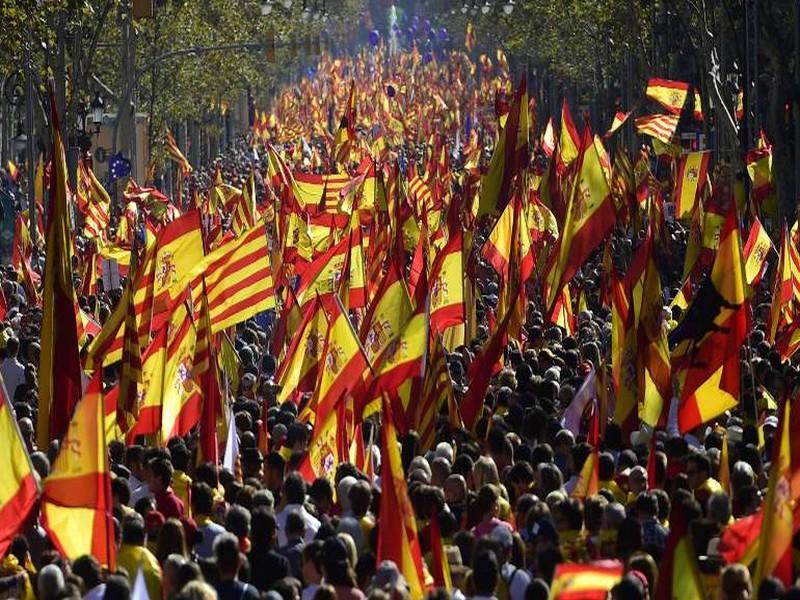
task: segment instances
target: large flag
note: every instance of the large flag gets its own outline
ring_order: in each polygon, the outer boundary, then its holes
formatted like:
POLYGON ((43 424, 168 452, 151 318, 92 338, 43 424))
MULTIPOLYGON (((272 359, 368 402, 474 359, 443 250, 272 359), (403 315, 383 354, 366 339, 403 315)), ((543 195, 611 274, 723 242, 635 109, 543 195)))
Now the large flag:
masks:
POLYGON ((60 451, 54 463, 50 474, 44 481, 41 510, 41 522, 57 549, 66 557, 73 560, 83 555, 91 555, 113 572, 116 568, 116 548, 113 522, 111 490, 105 434, 102 386, 102 370, 98 369, 87 387, 86 392, 77 407, 62 442, 60 451))
POLYGON ((449 327, 463 323, 465 318, 464 287, 463 232, 459 229, 452 233, 447 243, 437 255, 431 267, 430 284, 430 307, 431 329, 442 332, 449 327))
POLYGON ((72 245, 67 168, 55 100, 51 97, 52 126, 53 132, 52 159, 46 244, 47 249, 44 276, 44 285, 39 374, 39 410, 37 428, 38 446, 46 449, 51 439, 63 438, 82 392, 81 381, 82 370, 79 356, 78 307, 72 276, 72 245))
POLYGON ((547 313, 552 314, 557 298, 567 283, 614 226, 616 215, 614 203, 607 180, 600 162, 600 158, 588 127, 585 129, 574 189, 569 201, 562 234, 552 252, 547 275, 547 313))
POLYGON ((703 121, 702 103, 697 89, 685 82, 654 78, 650 78, 648 82, 646 92, 648 98, 657 102, 674 115, 680 115, 685 108, 691 108, 694 120, 703 121), (690 88, 693 93, 690 95, 690 88))
POLYGON ((382 521, 379 531, 376 561, 392 560, 404 577, 409 588, 411 598, 418 599, 423 598, 425 593, 425 574, 423 570, 421 549, 417 534, 416 520, 407 489, 407 484, 397 442, 397 432, 390 403, 384 399, 381 455, 383 460, 382 469, 382 487, 380 513, 391 517, 382 521))
POLYGON ((740 384, 739 350, 748 333, 750 319, 741 243, 735 204, 731 203, 721 234, 719 247, 710 273, 692 300, 682 320, 670 335, 670 345, 674 347, 672 355, 672 366, 680 381, 679 427, 683 433, 711 419, 738 403, 740 384))
POLYGON ((682 155, 678 162, 674 197, 676 218, 683 219, 691 217, 699 199, 702 195, 706 182, 711 152, 706 150, 701 152, 690 152, 682 155))
POLYGON ((517 175, 522 173, 528 161, 529 128, 527 82, 522 78, 510 109, 506 123, 499 135, 487 172, 482 178, 477 217, 479 218, 485 215, 499 216, 511 198, 512 182, 517 175))
POLYGON ((264 225, 260 221, 237 238, 229 240, 207 255, 198 268, 188 278, 193 281, 196 275, 202 273, 205 279, 212 332, 216 333, 241 322, 261 312, 275 308, 275 300, 269 250, 264 225))
POLYGON ((791 443, 792 431, 796 419, 791 416, 793 403, 787 399, 784 403, 778 438, 778 443, 771 466, 768 489, 764 504, 758 556, 753 584, 756 590, 765 577, 774 576, 778 578, 786 585, 791 585, 793 581, 792 555, 793 551, 792 539, 797 527, 794 521, 795 504, 800 496, 800 483, 796 469, 797 465, 792 466, 792 454, 796 452, 791 443))
POLYGON ((412 316, 413 308, 405 283, 398 266, 395 261, 390 261, 386 273, 362 323, 359 336, 370 364, 377 366, 379 358, 391 342, 396 339, 403 325, 412 316))
POLYGON ((674 504, 669 517, 670 529, 667 539, 663 559, 659 565, 660 571, 657 587, 653 596, 654 600, 705 600, 706 596, 701 574, 699 570, 696 555, 687 517, 684 508, 679 504, 674 504))
POLYGON ((561 164, 561 168, 567 168, 578 158, 580 151, 581 138, 573 119, 566 96, 562 101, 561 114, 560 133, 558 143, 558 160, 561 164))
POLYGON ((0 378, 0 437, 3 441, 3 450, 0 456, 0 556, 4 556, 15 535, 26 521, 28 515, 38 499, 39 486, 24 442, 18 427, 13 410, 7 396, 4 383, 0 378))
POLYGON ((328 327, 328 319, 322 302, 318 297, 305 307, 302 321, 297 331, 293 336, 284 358, 280 363, 275 378, 281 387, 277 397, 278 404, 290 399, 298 404, 302 393, 312 392, 317 380, 319 366, 324 348, 328 327))

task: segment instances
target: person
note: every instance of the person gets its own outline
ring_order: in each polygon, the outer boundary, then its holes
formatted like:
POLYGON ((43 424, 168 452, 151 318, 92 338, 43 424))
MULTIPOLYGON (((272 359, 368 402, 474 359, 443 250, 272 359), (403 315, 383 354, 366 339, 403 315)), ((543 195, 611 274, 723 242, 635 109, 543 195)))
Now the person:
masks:
POLYGON ((161 565, 163 566, 165 560, 171 555, 178 555, 188 559, 189 555, 187 548, 184 529, 182 523, 178 519, 172 518, 168 518, 160 528, 157 540, 155 556, 161 565))
POLYGON ((710 476, 710 462, 707 455, 699 453, 692 453, 686 461, 686 474, 689 486, 701 506, 705 507, 713 494, 724 491, 718 481, 710 476))
POLYGON ((235 535, 226 532, 220 535, 214 540, 213 549, 215 563, 219 573, 219 580, 215 587, 218 600, 260 600, 259 593, 255 587, 239 580, 238 575, 243 562, 239 549, 239 541, 235 535))
POLYGON ((136 513, 123 519, 121 544, 117 556, 118 565, 126 570, 131 589, 141 565, 146 585, 150 598, 159 598, 161 593, 161 568, 157 559, 146 547, 147 542, 144 518, 140 514, 136 513))
POLYGON ((198 481, 192 485, 191 497, 192 509, 198 529, 199 542, 193 548, 198 557, 202 559, 211 558, 213 553, 213 540, 226 529, 212 519, 214 499, 214 492, 206 482, 198 481))
POLYGON ((65 582, 64 575, 60 568, 54 564, 50 564, 43 567, 38 574, 37 581, 37 598, 41 600, 58 600, 65 591, 65 582))
POLYGON ((752 596, 752 585, 749 571, 743 564, 734 563, 724 567, 720 576, 720 594, 722 600, 749 600, 752 596))
POLYGON ((172 518, 179 519, 184 516, 184 506, 183 502, 174 492, 171 486, 173 474, 173 468, 171 463, 168 459, 160 458, 154 458, 149 463, 150 471, 151 475, 150 480, 150 488, 156 503, 156 507, 159 512, 163 514, 165 518, 172 518))
POLYGON ((5 350, 6 357, 0 364, 0 375, 5 386, 8 399, 14 399, 18 386, 25 384, 25 366, 19 361, 17 357, 19 349, 19 340, 15 337, 11 337, 6 341, 5 350))
POLYGON ((304 583, 304 587, 301 600, 312 600, 322 581, 323 574, 322 557, 323 542, 320 540, 315 540, 303 547, 302 562, 302 580, 304 583))
POLYGON ((512 600, 524 600, 527 589, 532 579, 524 567, 511 562, 514 537, 509 527, 504 524, 499 524, 489 535, 489 539, 497 544, 500 553, 497 557, 500 563, 499 576, 507 591, 507 599, 512 600))
POLYGON ((476 600, 496 600, 495 593, 498 583, 499 571, 498 560, 494 551, 490 550, 482 550, 475 555, 472 565, 472 581, 475 592, 471 599, 476 600))
POLYGON ((305 543, 304 539, 305 535, 305 522, 300 514, 296 513, 291 513, 287 516, 286 523, 286 529, 287 543, 279 549, 280 554, 286 557, 290 566, 291 575, 298 579, 302 579, 302 556, 305 543))
POLYGON ((274 514, 266 508, 260 507, 254 510, 251 517, 251 528, 253 544, 248 556, 251 575, 250 579, 254 586, 262 592, 269 591, 276 582, 290 574, 290 564, 288 558, 275 550, 278 524, 274 514))
POLYGON ((85 555, 76 559, 72 565, 72 572, 82 579, 85 590, 83 600, 101 600, 105 594, 106 584, 102 578, 102 571, 101 566, 95 557, 89 555, 85 555))
POLYGON ((296 513, 301 516, 305 524, 305 542, 309 542, 314 539, 320 526, 320 521, 307 511, 304 505, 306 498, 306 488, 305 483, 299 473, 293 472, 286 475, 281 492, 281 504, 283 508, 277 515, 278 533, 278 545, 281 547, 286 545, 287 539, 285 528, 288 514, 296 513))
POLYGON ((182 567, 188 563, 187 559, 183 555, 177 554, 169 554, 162 562, 162 575, 163 597, 166 600, 172 600, 181 591, 180 578, 180 571, 182 567))
POLYGON ((345 543, 337 536, 333 536, 325 540, 322 550, 323 583, 333 586, 336 593, 337 600, 365 600, 364 593, 358 588, 353 566, 350 562, 350 553, 345 543))
POLYGON ((642 546, 645 551, 649 553, 658 561, 661 559, 665 548, 669 530, 660 523, 658 519, 658 499, 656 495, 652 493, 644 492, 638 495, 636 502, 636 509, 638 520, 641 525, 642 539, 642 546))

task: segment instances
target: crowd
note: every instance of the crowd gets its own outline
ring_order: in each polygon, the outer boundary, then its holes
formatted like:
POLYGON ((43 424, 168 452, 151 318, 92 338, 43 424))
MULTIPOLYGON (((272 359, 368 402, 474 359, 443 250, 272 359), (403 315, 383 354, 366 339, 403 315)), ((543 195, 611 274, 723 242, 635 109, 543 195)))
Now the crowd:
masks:
MULTIPOLYGON (((604 297, 604 258, 597 252, 579 271, 582 298, 571 329, 551 323, 531 282, 521 341, 507 344, 503 369, 492 380, 473 431, 455 427, 444 406, 437 418, 434 444, 426 449, 414 430, 397 440, 426 570, 428 597, 521 600, 550 598, 559 564, 619 565, 622 570, 608 593, 617 600, 643 600, 660 595, 659 578, 690 567, 678 562, 675 538, 684 540, 707 597, 738 600, 800 597, 800 586, 789 586, 767 575, 755 590, 743 551, 731 562, 721 547, 727 529, 759 512, 777 442, 778 404, 796 374, 765 339, 770 276, 756 292, 751 331, 742 353, 742 390, 739 405, 684 435, 679 433, 676 408, 656 430, 626 431, 613 417, 613 385, 602 377, 610 406, 600 427, 597 490, 582 498, 575 493, 584 465, 594 450, 585 421, 576 431, 565 424, 564 413, 594 372, 611 371, 612 313, 604 297), (441 537, 452 589, 433 584, 432 526, 441 537)), ((90 555, 69 561, 58 553, 39 524, 38 508, 29 515, 0 564, 0 597, 51 600, 66 598, 124 600, 141 591, 140 575, 149 599, 292 600, 346 600, 408 597, 403 565, 376 560, 380 528, 397 515, 380 514, 382 485, 386 480, 376 418, 366 421, 361 431, 371 462, 366 469, 345 461, 335 466, 335 477, 305 480, 298 471, 313 432, 293 401, 276 402, 275 316, 268 319, 249 319, 236 327, 234 340, 240 377, 229 384, 240 462, 234 470, 198 461, 197 432, 159 446, 146 439, 108 442, 118 567, 111 573, 90 555), (258 442, 264 428, 269 432, 269 452, 258 442)), ((6 311, 0 341, 0 375, 37 475, 44 481, 59 451, 59 441, 38 448, 36 434, 41 313, 22 285, 22 274, 6 264, 0 273, 6 311)), ((447 365, 456 404, 462 400, 483 341, 490 335, 499 293, 497 276, 481 254, 476 254, 476 337, 447 353, 447 365)), ((264 196, 268 157, 241 139, 206 168, 197 168, 187 180, 185 204, 194 189, 208 189, 217 173, 234 186, 243 186, 254 165, 258 198, 264 196)), ((667 220, 662 245, 663 328, 674 329, 682 310, 670 303, 682 285, 681 267, 690 231, 686 222, 667 220)), ((624 272, 644 235, 619 225, 609 241, 615 268, 624 272)), ((101 292, 78 301, 102 326, 119 298, 119 291, 101 292)), ((297 170, 323 170, 308 160, 318 152, 327 161, 325 143, 301 151, 297 170)), ((446 141, 454 172, 468 160, 459 141, 446 141)), ((405 146, 402 160, 413 163, 417 148, 405 146)), ((105 369, 107 386, 119 377, 113 368, 105 369)), ((492 154, 489 135, 481 162, 492 154)), ((476 245, 489 234, 486 229, 477 231, 476 245)), ((679 587, 673 583, 665 588, 677 598, 679 587)), ((4 181, 9 193, 19 193, 15 184, 4 181)))

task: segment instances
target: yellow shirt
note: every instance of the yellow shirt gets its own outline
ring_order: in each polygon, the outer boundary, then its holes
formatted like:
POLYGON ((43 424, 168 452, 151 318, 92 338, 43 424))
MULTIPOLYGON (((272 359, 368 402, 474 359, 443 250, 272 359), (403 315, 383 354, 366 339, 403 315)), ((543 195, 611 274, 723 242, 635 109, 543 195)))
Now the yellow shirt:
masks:
POLYGON ((185 515, 190 518, 192 517, 191 509, 190 494, 192 483, 192 479, 182 471, 178 470, 173 471, 172 486, 174 492, 184 505, 185 515))
POLYGON ((141 564, 144 576, 148 594, 151 599, 157 599, 161 598, 161 569, 156 558, 150 551, 143 547, 123 544, 118 551, 117 560, 119 566, 124 568, 128 573, 128 578, 132 590, 141 564))
POLYGON ((598 484, 599 489, 608 489, 613 495, 616 501, 624 505, 626 502, 627 498, 625 493, 613 479, 605 481, 599 481, 598 484))

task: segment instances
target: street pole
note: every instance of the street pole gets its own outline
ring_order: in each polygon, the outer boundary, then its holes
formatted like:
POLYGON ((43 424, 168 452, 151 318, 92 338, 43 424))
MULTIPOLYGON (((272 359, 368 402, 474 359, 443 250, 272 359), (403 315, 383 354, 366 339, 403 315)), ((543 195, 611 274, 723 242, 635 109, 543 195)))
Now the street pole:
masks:
POLYGON ((31 30, 29 25, 27 32, 25 48, 26 92, 26 121, 27 153, 28 157, 27 166, 28 192, 27 203, 29 215, 29 231, 32 247, 36 248, 37 236, 37 213, 35 197, 35 171, 34 140, 34 111, 35 91, 33 81, 31 48, 32 42, 31 30))

